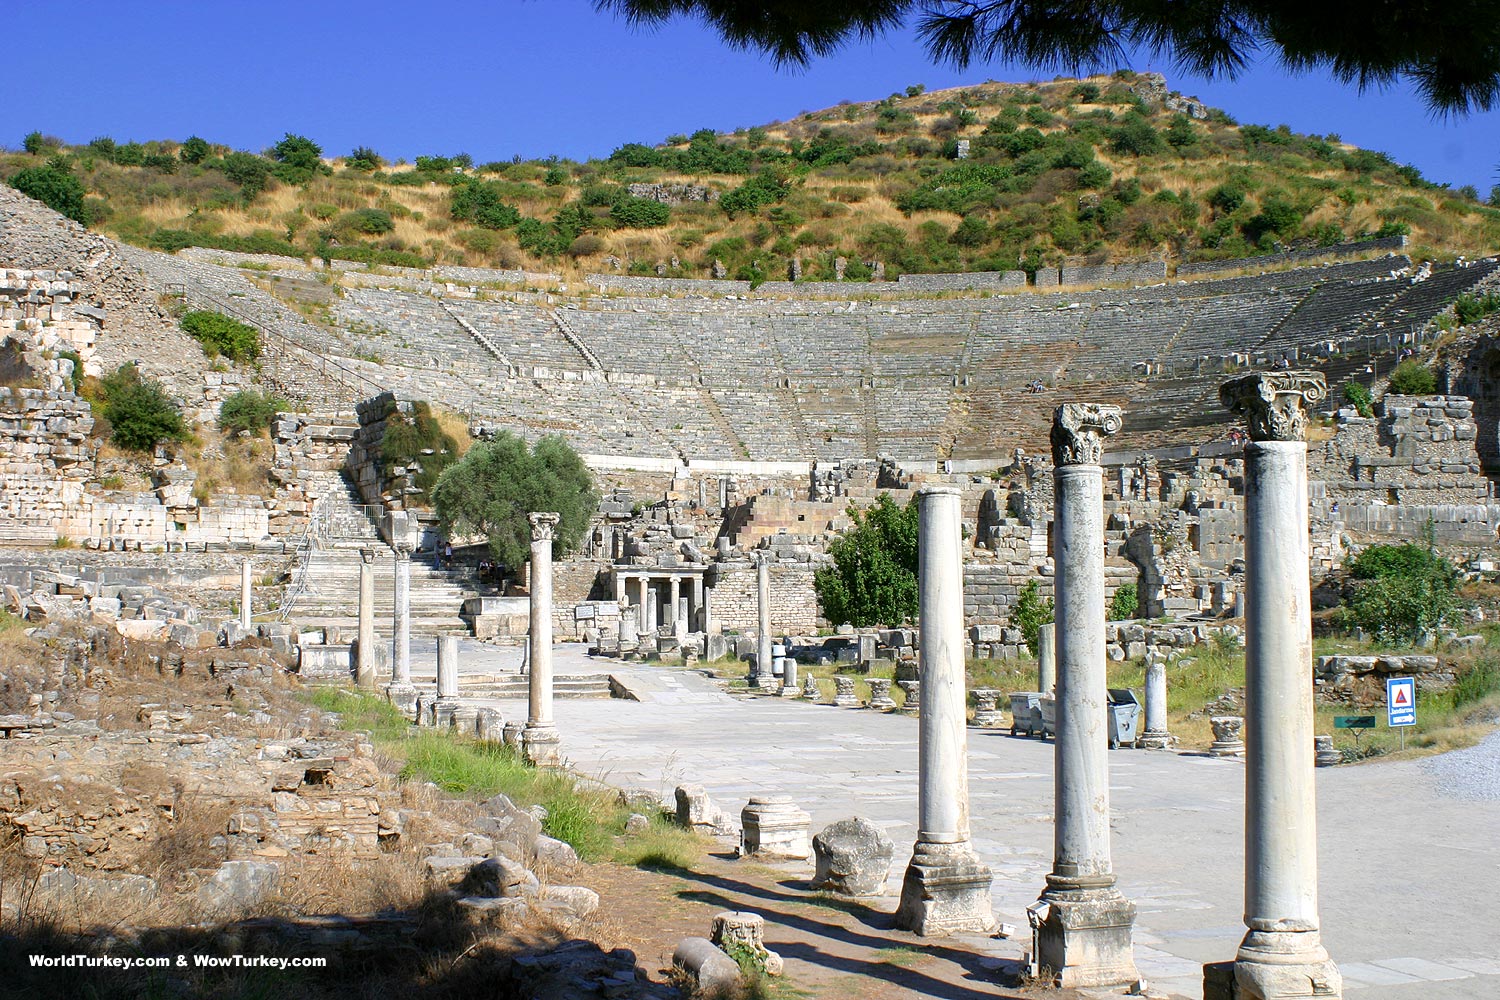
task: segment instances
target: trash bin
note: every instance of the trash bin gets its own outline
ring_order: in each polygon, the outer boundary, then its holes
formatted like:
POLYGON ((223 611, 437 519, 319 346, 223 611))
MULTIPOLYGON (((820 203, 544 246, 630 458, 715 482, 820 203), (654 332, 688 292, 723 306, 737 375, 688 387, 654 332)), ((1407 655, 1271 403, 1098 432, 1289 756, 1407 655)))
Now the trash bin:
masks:
POLYGON ((1043 694, 1039 692, 1011 692, 1010 697, 1012 716, 1011 736, 1023 733, 1028 736, 1042 734, 1042 722, 1038 703, 1043 694))
POLYGON ((1040 734, 1044 740, 1049 736, 1056 738, 1056 697, 1051 695, 1043 695, 1038 702, 1038 709, 1040 717, 1040 734))
POLYGON ((1137 738, 1138 724, 1141 706, 1134 692, 1128 689, 1108 689, 1108 738, 1110 750, 1125 745, 1135 746, 1137 738))

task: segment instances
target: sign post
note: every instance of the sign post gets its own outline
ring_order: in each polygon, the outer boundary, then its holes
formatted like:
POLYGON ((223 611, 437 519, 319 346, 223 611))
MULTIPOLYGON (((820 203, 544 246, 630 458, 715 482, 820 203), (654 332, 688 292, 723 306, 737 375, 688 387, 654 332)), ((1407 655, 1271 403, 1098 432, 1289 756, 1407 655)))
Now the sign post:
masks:
POLYGON ((1404 750, 1404 728, 1416 725, 1416 700, 1415 677, 1391 677, 1386 680, 1388 727, 1397 728, 1400 734, 1400 749, 1404 750))

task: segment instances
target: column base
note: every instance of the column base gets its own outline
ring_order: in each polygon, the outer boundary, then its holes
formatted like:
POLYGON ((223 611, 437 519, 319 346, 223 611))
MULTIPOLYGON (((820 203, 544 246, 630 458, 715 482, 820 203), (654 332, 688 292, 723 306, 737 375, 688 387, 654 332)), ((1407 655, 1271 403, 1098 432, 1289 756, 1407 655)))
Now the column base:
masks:
POLYGON ((433 702, 433 724, 440 728, 449 728, 452 724, 454 712, 462 706, 458 699, 447 699, 439 697, 433 702))
POLYGON ((1251 931, 1247 933, 1234 962, 1235 997, 1245 1000, 1298 1000, 1302 998, 1341 998, 1343 994, 1341 975, 1323 947, 1317 931, 1251 931))
POLYGON ((521 745, 524 758, 530 764, 537 767, 561 767, 560 737, 555 727, 534 727, 528 726, 521 732, 521 745))
POLYGON ((392 684, 385 687, 385 693, 388 700, 409 718, 413 717, 416 711, 418 691, 413 684, 392 684))
POLYGON ((1132 937, 1135 906, 1114 887, 1104 888, 1064 889, 1047 888, 1039 899, 1048 905, 1045 916, 1034 923, 1037 963, 1051 974, 1054 985, 1064 988, 1106 987, 1135 983, 1140 977, 1133 960, 1132 937))
POLYGON ((965 932, 988 933, 994 925, 991 897, 992 874, 989 868, 978 861, 968 842, 937 844, 919 842, 904 876, 899 906, 895 914, 895 926, 921 936, 939 936, 965 932))
POLYGON ((1146 732, 1137 741, 1137 747, 1141 749, 1160 750, 1170 749, 1177 742, 1176 738, 1165 732, 1160 733, 1146 732))

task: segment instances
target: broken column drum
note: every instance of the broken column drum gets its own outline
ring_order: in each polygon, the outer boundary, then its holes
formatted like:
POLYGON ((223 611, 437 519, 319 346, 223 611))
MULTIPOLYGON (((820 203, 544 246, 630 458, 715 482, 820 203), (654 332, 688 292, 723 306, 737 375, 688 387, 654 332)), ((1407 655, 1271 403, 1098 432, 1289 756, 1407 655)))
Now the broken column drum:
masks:
POLYGON ((1241 997, 1269 1000, 1276 998, 1342 996, 1341 976, 1321 943, 1317 901, 1316 811, 1309 561, 1309 509, 1305 435, 1308 406, 1327 397, 1323 375, 1306 371, 1272 371, 1241 376, 1220 386, 1223 405, 1247 418, 1249 438, 1244 450, 1246 674, 1245 740, 1246 744, 1245 920, 1247 931, 1235 959, 1234 975, 1241 997))
POLYGON ((895 709, 896 705, 890 694, 891 680, 886 678, 868 678, 867 681, 871 694, 868 704, 868 708, 879 711, 886 711, 895 709))
POLYGON ((1105 437, 1123 426, 1119 407, 1070 402, 1057 407, 1051 432, 1055 471, 1055 610, 1056 696, 1054 864, 1033 915, 1038 963, 1052 971, 1056 984, 1066 988, 1113 986, 1138 980, 1133 960, 1132 937, 1135 906, 1118 891, 1110 857, 1106 666, 1102 452, 1105 437))
POLYGON ((457 636, 443 635, 437 638, 436 673, 437 699, 434 706, 434 725, 446 725, 452 717, 459 705, 457 636))
POLYGON ((962 932, 987 932, 993 925, 990 869, 977 860, 970 841, 967 763, 965 648, 960 492, 953 487, 929 487, 918 491, 920 659, 922 678, 920 686, 918 830, 913 855, 905 874, 895 924, 924 937, 962 932))
POLYGON ((995 689, 980 688, 969 692, 974 702, 975 709, 971 725, 982 728, 999 728, 1003 726, 1003 712, 997 707, 1002 693, 995 689))
POLYGON ((376 686, 376 633, 374 620, 375 606, 373 561, 375 557, 375 549, 361 548, 360 553, 358 592, 358 624, 356 654, 356 682, 358 687, 373 690, 376 686))
POLYGON ((1045 695, 1052 695, 1056 682, 1056 626, 1052 622, 1040 626, 1038 632, 1037 658, 1038 666, 1038 691, 1045 695))
POLYGON ((840 707, 858 707, 859 703, 856 695, 854 679, 846 676, 839 675, 834 678, 836 692, 833 704, 840 707))
POLYGON ((554 512, 533 512, 528 515, 531 528, 529 607, 529 656, 530 664, 528 718, 523 737, 525 759, 537 766, 554 766, 560 763, 559 737, 553 721, 552 606, 552 550, 554 533, 561 516, 554 512))

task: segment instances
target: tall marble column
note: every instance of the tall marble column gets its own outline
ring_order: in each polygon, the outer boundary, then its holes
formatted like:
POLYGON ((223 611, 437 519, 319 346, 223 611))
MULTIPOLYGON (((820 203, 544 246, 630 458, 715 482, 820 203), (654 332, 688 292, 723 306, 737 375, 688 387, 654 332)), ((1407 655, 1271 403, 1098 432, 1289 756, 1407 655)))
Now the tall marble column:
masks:
POLYGON ((772 671, 771 604, 769 574, 770 553, 766 552, 756 553, 758 624, 758 641, 755 668, 749 679, 750 688, 774 687, 777 683, 772 671))
POLYGON ((553 721, 552 616, 552 553, 554 530, 561 516, 554 512, 533 512, 528 515, 531 526, 530 579, 529 597, 530 619, 529 635, 530 657, 529 709, 527 724, 523 734, 523 747, 527 761, 539 766, 557 766, 560 762, 559 737, 553 721))
POLYGON ((442 635, 437 638, 436 661, 436 724, 442 726, 447 724, 459 702, 457 637, 449 635, 442 635))
POLYGON ((1172 743, 1172 738, 1168 732, 1167 709, 1167 680, 1165 659, 1160 656, 1152 656, 1148 663, 1145 676, 1144 728, 1138 742, 1139 746, 1146 749, 1168 749, 1172 743))
POLYGON ((374 619, 375 605, 373 562, 376 554, 374 549, 364 547, 360 552, 361 560, 359 568, 358 597, 358 625, 356 655, 356 685, 363 689, 373 690, 376 686, 376 632, 374 619))
POLYGON ((968 809, 965 647, 960 491, 951 487, 926 487, 917 493, 919 540, 920 687, 918 831, 913 856, 905 874, 895 924, 924 937, 966 931, 985 932, 993 925, 990 869, 978 861, 971 846, 968 809))
POLYGON ((665 624, 671 627, 674 633, 677 631, 677 625, 679 617, 680 578, 674 575, 668 580, 669 593, 665 624))
POLYGON ((392 680, 387 689, 388 698, 401 709, 409 714, 416 709, 416 691, 411 681, 410 668, 410 574, 411 557, 416 547, 415 531, 405 512, 393 512, 391 516, 391 542, 394 553, 394 598, 393 621, 394 643, 392 680))
POLYGON ((1038 633, 1038 648, 1037 652, 1038 670, 1038 691, 1051 696, 1056 685, 1056 624, 1048 623, 1040 626, 1038 633))
POLYGON ((1037 962, 1053 971, 1056 984, 1066 988, 1113 986, 1137 981, 1131 938, 1136 907, 1118 891, 1110 857, 1104 573, 1103 477, 1100 465, 1105 437, 1121 429, 1123 415, 1117 406, 1068 402, 1057 408, 1051 433, 1055 470, 1055 517, 1054 526, 1057 688, 1056 700, 1054 863, 1035 913, 1037 962))
POLYGON ((1317 901, 1316 815, 1309 565, 1309 508, 1305 442, 1307 406, 1326 397, 1324 376, 1308 371, 1271 371, 1241 376, 1221 386, 1221 402, 1247 419, 1250 439, 1244 448, 1246 673, 1245 720, 1246 765, 1245 934, 1235 960, 1234 977, 1243 998, 1341 997, 1341 975, 1321 943, 1317 901))
POLYGON ((241 579, 240 622, 242 630, 249 632, 252 622, 252 565, 250 559, 245 559, 242 564, 241 579))

